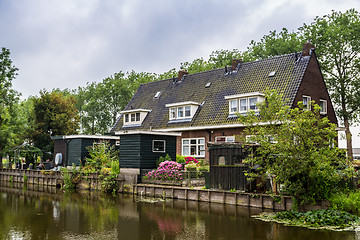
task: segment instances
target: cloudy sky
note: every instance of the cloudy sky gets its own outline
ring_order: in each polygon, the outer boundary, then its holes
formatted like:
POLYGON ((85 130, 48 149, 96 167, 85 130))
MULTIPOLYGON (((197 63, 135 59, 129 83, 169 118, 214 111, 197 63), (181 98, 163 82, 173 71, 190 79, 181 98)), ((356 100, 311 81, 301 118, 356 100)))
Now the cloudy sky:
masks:
POLYGON ((230 0, 226 1, 214 0, 65 0, 0 0, 0 47, 10 48, 12 61, 19 69, 17 78, 13 83, 14 88, 23 94, 23 98, 38 94, 40 89, 67 88, 73 89, 79 86, 85 86, 87 82, 99 81, 119 71, 141 71, 161 73, 174 68, 179 69, 181 63, 200 57, 207 59, 212 50, 225 49, 234 49, 245 50, 251 40, 257 41, 272 30, 280 30, 284 27, 294 31, 304 23, 311 23, 316 16, 322 16, 331 12, 331 10, 344 11, 351 8, 360 9, 360 0, 230 0))

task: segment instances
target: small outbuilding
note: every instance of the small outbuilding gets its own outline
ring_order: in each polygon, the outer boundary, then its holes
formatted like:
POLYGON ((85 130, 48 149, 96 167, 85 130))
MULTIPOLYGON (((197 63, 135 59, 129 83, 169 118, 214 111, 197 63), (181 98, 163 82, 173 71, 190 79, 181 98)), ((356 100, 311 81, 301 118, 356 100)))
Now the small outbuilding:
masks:
POLYGON ((119 160, 121 169, 125 169, 128 171, 132 169, 139 174, 152 169, 156 168, 156 161, 160 158, 158 157, 169 155, 174 162, 176 159, 176 138, 182 134, 180 133, 163 132, 147 131, 138 131, 140 130, 132 131, 121 131, 114 133, 120 136, 120 144, 119 148, 120 156, 119 160))
POLYGON ((208 145, 209 153, 210 173, 210 179, 209 187, 212 188, 228 190, 234 189, 244 191, 249 191, 253 184, 246 179, 245 173, 251 169, 242 162, 248 155, 252 148, 239 143, 219 142, 209 142, 208 145))
POLYGON ((112 145, 119 145, 119 136, 97 135, 64 135, 62 136, 52 136, 51 138, 54 142, 54 156, 55 164, 59 166, 71 166, 74 164, 78 166, 85 163, 85 158, 89 156, 89 152, 87 148, 92 145, 104 141, 108 141, 112 145))

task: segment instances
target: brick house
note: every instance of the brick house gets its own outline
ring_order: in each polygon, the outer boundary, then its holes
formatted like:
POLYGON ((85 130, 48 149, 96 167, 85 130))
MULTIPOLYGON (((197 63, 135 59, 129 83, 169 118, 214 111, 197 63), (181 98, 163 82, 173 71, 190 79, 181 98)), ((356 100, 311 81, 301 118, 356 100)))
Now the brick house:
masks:
POLYGON ((163 132, 182 132, 181 136, 177 137, 177 154, 199 158, 209 159, 207 148, 207 142, 229 141, 234 141, 234 136, 239 135, 244 127, 238 122, 236 113, 244 113, 250 109, 256 110, 256 102, 264 100, 264 92, 268 89, 276 89, 278 93, 283 95, 284 99, 289 106, 296 107, 299 101, 303 101, 305 105, 312 100, 322 107, 321 114, 328 117, 330 121, 337 124, 337 120, 316 56, 313 45, 306 43, 303 47, 303 53, 293 53, 257 61, 244 63, 239 59, 233 60, 232 66, 193 74, 188 74, 185 70, 180 70, 178 77, 144 84, 141 85, 121 114, 111 131, 115 135, 134 130, 141 130, 163 132))

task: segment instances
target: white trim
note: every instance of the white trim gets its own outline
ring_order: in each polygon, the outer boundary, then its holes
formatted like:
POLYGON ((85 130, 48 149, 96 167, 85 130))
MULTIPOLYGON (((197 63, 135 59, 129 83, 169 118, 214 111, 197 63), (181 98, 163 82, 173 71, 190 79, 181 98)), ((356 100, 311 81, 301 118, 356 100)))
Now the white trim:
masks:
POLYGON ((306 107, 305 109, 307 110, 311 110, 311 97, 307 95, 303 95, 302 97, 302 101, 305 108, 306 107), (305 106, 304 102, 304 98, 308 99, 307 100, 307 105, 305 106))
POLYGON ((181 141, 181 151, 183 156, 189 156, 202 158, 205 157, 206 153, 205 153, 206 149, 206 141, 205 137, 199 137, 197 138, 182 138, 181 141), (193 155, 191 155, 191 146, 195 146, 196 148, 196 153, 198 153, 200 152, 198 148, 200 146, 204 146, 204 150, 201 150, 204 154, 202 155, 197 154, 193 155), (185 141, 188 140, 189 142, 189 144, 185 144, 185 146, 188 146, 189 148, 189 154, 185 155, 183 149, 184 151, 184 141, 185 141), (204 144, 200 144, 199 145, 198 140, 203 140, 204 142, 204 144), (191 140, 195 140, 196 142, 195 144, 191 144, 191 140))
POLYGON ((125 135, 142 134, 155 135, 172 136, 180 136, 183 134, 180 132, 165 132, 155 131, 137 130, 125 130, 121 131, 116 131, 113 133, 117 136, 125 135))
POLYGON ((251 92, 253 93, 248 93, 240 94, 225 96, 225 99, 229 99, 242 98, 252 97, 261 96, 265 97, 265 94, 264 93, 256 92, 251 92))
POLYGON ((120 111, 120 113, 123 113, 121 114, 126 113, 141 112, 151 112, 151 110, 147 109, 130 109, 132 110, 128 110, 120 111))
POLYGON ((326 111, 322 111, 322 109, 320 109, 320 114, 326 115, 327 113, 327 100, 321 99, 319 99, 319 106, 321 102, 323 102, 325 107, 324 106, 325 110, 326 111))
POLYGON ((86 135, 80 134, 82 135, 69 135, 55 136, 51 137, 54 139, 52 140, 63 139, 70 139, 85 138, 96 139, 113 140, 118 140, 119 138, 118 136, 114 136, 100 135, 86 135))
MULTIPOLYGON (((226 125, 212 125, 204 126, 186 127, 173 128, 159 129, 153 129, 153 131, 164 132, 169 132, 185 131, 202 130, 213 129, 232 128, 245 127, 248 125, 240 124, 228 124, 226 125)), ((269 122, 266 122, 257 124, 258 125, 267 125, 271 124, 269 122)), ((281 122, 277 123, 271 123, 272 124, 281 124, 281 122)))
POLYGON ((180 102, 176 103, 166 104, 165 107, 174 107, 188 105, 197 105, 199 106, 200 104, 196 102, 191 101, 188 101, 184 102, 180 102))
POLYGON ((152 152, 160 152, 165 153, 166 151, 166 140, 161 140, 156 139, 152 140, 152 152), (162 151, 154 151, 154 142, 157 141, 165 143, 164 144, 164 150, 162 151))

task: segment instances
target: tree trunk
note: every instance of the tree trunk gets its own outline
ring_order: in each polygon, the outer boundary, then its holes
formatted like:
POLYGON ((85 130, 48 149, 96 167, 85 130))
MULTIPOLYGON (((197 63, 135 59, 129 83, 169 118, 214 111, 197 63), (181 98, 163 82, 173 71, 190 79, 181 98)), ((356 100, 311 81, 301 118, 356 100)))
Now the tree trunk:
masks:
POLYGON ((352 163, 353 159, 353 155, 352 142, 352 135, 350 131, 349 121, 346 119, 344 119, 345 131, 346 140, 347 146, 347 154, 348 158, 352 163))

